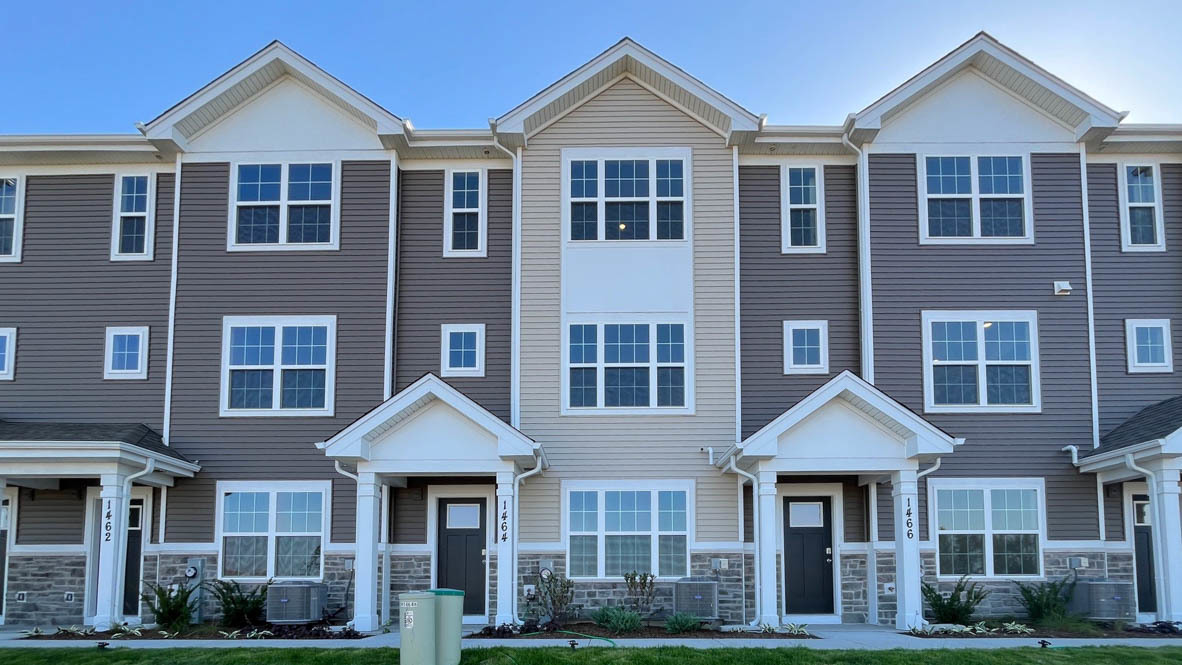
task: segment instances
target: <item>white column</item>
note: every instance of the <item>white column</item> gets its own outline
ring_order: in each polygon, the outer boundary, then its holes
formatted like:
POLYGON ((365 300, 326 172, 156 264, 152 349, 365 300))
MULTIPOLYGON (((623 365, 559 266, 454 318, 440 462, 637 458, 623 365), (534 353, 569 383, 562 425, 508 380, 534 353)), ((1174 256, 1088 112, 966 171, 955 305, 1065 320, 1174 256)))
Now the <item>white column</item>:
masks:
POLYGON ((370 472, 358 473, 356 518, 355 597, 353 622, 356 630, 365 632, 378 630, 381 626, 377 611, 377 588, 378 584, 377 565, 377 546, 380 529, 381 501, 381 490, 375 474, 370 472))
POLYGON ((903 630, 923 625, 923 612, 921 588, 921 568, 919 548, 919 513, 917 472, 913 470, 902 470, 891 473, 894 520, 897 612, 896 625, 898 629, 903 630))
POLYGON ((1160 565, 1155 568, 1158 592, 1158 621, 1182 621, 1182 550, 1182 508, 1180 504, 1180 469, 1157 465, 1153 469, 1155 494, 1151 499, 1156 522, 1152 523, 1153 545, 1156 552, 1160 552, 1160 565))
POLYGON ((516 618, 513 613, 513 602, 516 591, 515 559, 513 555, 514 521, 517 517, 514 513, 514 472, 497 472, 495 517, 493 521, 494 529, 495 548, 497 557, 497 611, 494 624, 516 623, 516 618))
POLYGON ((99 521, 99 538, 96 591, 96 609, 94 623, 96 630, 108 630, 124 621, 122 596, 123 578, 125 572, 124 557, 128 518, 125 474, 105 474, 101 476, 100 512, 96 517, 99 521))
POLYGON ((757 489, 757 503, 756 508, 759 512, 759 538, 757 555, 760 563, 760 577, 759 602, 760 610, 759 623, 778 626, 781 620, 779 600, 777 596, 777 584, 781 576, 776 567, 777 534, 776 505, 776 484, 777 474, 773 471, 759 471, 757 475, 759 481, 757 489))

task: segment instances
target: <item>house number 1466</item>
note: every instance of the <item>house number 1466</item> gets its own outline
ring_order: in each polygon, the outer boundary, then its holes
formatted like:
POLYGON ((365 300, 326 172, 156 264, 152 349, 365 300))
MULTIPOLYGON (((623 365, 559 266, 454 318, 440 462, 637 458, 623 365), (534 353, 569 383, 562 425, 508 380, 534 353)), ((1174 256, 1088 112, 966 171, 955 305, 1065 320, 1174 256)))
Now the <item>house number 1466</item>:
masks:
POLYGON ((914 523, 913 516, 912 501, 909 496, 906 501, 906 507, 905 514, 906 518, 905 525, 907 529, 906 534, 907 539, 914 539, 914 523))

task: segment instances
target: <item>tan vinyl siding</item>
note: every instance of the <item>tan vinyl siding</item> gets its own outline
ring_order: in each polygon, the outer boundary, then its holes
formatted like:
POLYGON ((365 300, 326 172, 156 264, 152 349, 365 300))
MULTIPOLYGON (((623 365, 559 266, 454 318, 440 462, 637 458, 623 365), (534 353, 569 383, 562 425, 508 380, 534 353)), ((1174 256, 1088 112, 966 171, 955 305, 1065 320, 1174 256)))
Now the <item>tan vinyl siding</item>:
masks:
POLYGON ((521 389, 521 429, 544 445, 551 467, 544 476, 528 480, 522 488, 520 530, 522 542, 560 541, 560 482, 565 478, 647 478, 692 479, 696 484, 697 541, 739 541, 734 477, 719 475, 699 448, 711 446, 719 453, 735 439, 734 256, 733 157, 723 138, 627 78, 622 80, 531 138, 522 161, 521 389), (693 188, 694 320, 696 415, 690 416, 561 416, 561 244, 565 230, 561 228, 560 149, 576 146, 690 147, 693 152, 693 188))

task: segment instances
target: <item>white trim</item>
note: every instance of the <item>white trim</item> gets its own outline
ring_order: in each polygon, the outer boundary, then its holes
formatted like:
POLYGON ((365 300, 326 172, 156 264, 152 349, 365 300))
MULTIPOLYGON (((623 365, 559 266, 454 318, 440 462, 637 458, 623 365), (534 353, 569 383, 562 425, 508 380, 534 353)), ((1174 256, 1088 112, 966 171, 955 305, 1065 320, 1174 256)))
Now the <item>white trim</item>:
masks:
MULTIPOLYGON (((732 167, 733 189, 732 194, 733 222, 733 244, 734 318, 734 370, 735 392, 735 443, 742 441, 742 370, 741 359, 742 355, 741 334, 741 261, 739 170, 740 160, 738 145, 732 147, 732 167)), ((740 515, 740 539, 742 539, 742 477, 738 478, 740 495, 739 511, 740 515)))
POLYGON ((779 173, 780 187, 781 238, 781 254, 826 254, 826 241, 824 173, 824 166, 819 163, 790 163, 780 163, 779 173), (817 244, 796 246, 791 243, 790 217, 792 210, 815 210, 817 244), (815 204, 792 204, 790 194, 790 172, 795 169, 800 170, 812 169, 815 175, 815 204))
MULTIPOLYGON (((154 544, 145 545, 145 552, 177 554, 175 553, 196 554, 201 554, 216 553, 220 550, 217 542, 204 543, 184 542, 163 542, 154 544)), ((163 513, 164 507, 162 502, 162 511, 163 513)))
MULTIPOLYGON (((252 582, 282 581, 287 580, 314 581, 323 580, 326 549, 332 530, 332 482, 327 480, 275 481, 261 481, 217 481, 214 520, 218 564, 217 575, 218 579, 252 582), (275 576, 277 550, 276 539, 279 535, 276 524, 278 511, 277 496, 281 492, 318 492, 322 493, 320 572, 315 578, 275 576), (237 532, 228 535, 260 536, 267 538, 267 575, 262 577, 249 577, 227 576, 223 574, 225 562, 224 545, 224 499, 226 494, 233 492, 268 493, 268 531, 255 533, 237 532)), ((298 532, 290 535, 315 535, 310 532, 298 532)))
POLYGON ((341 159, 312 158, 307 161, 279 159, 277 155, 257 154, 252 157, 230 163, 229 208, 227 222, 227 252, 339 250, 340 233, 341 183, 341 159), (288 242, 288 227, 289 207, 294 205, 328 205, 330 209, 330 241, 325 243, 288 242), (330 164, 332 172, 332 182, 330 186, 332 198, 328 200, 289 201, 290 167, 294 165, 325 164, 330 164), (236 238, 237 224, 237 212, 240 207, 255 207, 276 206, 279 210, 277 243, 239 243, 236 238), (276 165, 280 167, 279 199, 271 201, 238 201, 238 179, 240 166, 257 166, 276 165))
MULTIPOLYGON (((1098 371, 1097 366, 1093 282, 1091 235, 1090 223, 1087 160, 1086 146, 1082 141, 1079 145, 1081 184, 1081 201, 1085 270, 1085 286, 1088 317, 1088 344, 1092 438, 1093 448, 1099 448, 1100 442, 1098 371)), ((1101 521, 1101 532, 1103 540, 1103 521, 1101 521)), ((1103 510, 1101 501, 1100 510, 1103 510)))
POLYGON ((515 428, 520 426, 521 345, 520 323, 521 319, 521 281, 522 265, 521 261, 522 211, 521 199, 522 191, 522 147, 519 146, 514 154, 513 167, 512 236, 512 265, 511 346, 511 384, 510 407, 510 425, 515 428))
POLYGON ((1125 319, 1125 328, 1127 367, 1127 373, 1173 373, 1172 333, 1171 321, 1167 319, 1125 319), (1158 363, 1140 362, 1137 357, 1136 330, 1139 328, 1162 329, 1164 362, 1158 363))
POLYGON ((557 541, 555 542, 534 542, 518 543, 518 554, 540 554, 565 553, 567 549, 565 541, 557 541))
POLYGON ((1015 154, 985 154, 970 152, 958 154, 916 154, 917 191, 918 195, 919 245, 956 244, 993 244, 1010 245, 1035 243, 1030 152, 1025 150, 1015 154), (955 237, 930 236, 928 222, 928 202, 929 196, 941 199, 964 199, 970 201, 971 236, 955 237), (929 195, 927 188, 927 158, 967 158, 970 165, 971 194, 941 194, 929 195), (1020 236, 982 236, 981 225, 981 203, 983 199, 1014 199, 1023 201, 1024 234, 1020 236), (979 160, 986 158, 1005 158, 1018 157, 1022 162, 1023 190, 1022 195, 1006 194, 984 194, 980 192, 979 171, 979 160))
POLYGON ((775 583, 779 589, 779 613, 784 623, 840 623, 842 612, 841 554, 844 547, 844 519, 843 488, 840 483, 777 483, 775 505, 776 556, 779 561, 778 578, 775 583), (785 529, 784 508, 786 499, 798 496, 825 496, 830 498, 833 578, 833 614, 815 615, 793 615, 788 613, 787 606, 788 595, 786 586, 787 556, 785 549, 785 529))
POLYGON ((154 173, 137 171, 123 172, 116 171, 114 175, 114 194, 113 198, 110 261, 154 261, 156 196, 157 180, 154 173), (147 179, 146 203, 144 237, 144 253, 123 253, 119 250, 121 237, 121 221, 124 216, 135 217, 140 215, 133 213, 125 213, 121 211, 123 179, 129 177, 143 177, 147 179))
POLYGON ((1166 250, 1166 234, 1163 207, 1162 174, 1160 162, 1156 161, 1128 159, 1116 162, 1118 174, 1118 190, 1121 248, 1121 252, 1160 252, 1166 250), (1128 200, 1128 168, 1147 167, 1152 169, 1153 177, 1154 201, 1151 205, 1143 204, 1130 204, 1128 200), (1155 232, 1157 243, 1132 245, 1129 210, 1131 206, 1151 208, 1154 212, 1155 232))
POLYGON ((1033 310, 923 310, 921 316, 923 351, 923 367, 924 413, 1041 413, 1039 334, 1037 311, 1033 310), (956 322, 975 322, 977 335, 977 359, 973 361, 953 362, 949 364, 973 365, 977 366, 978 404, 937 405, 934 401, 933 376, 934 366, 931 327, 933 322, 956 322), (1028 364, 1031 369, 1031 403, 1022 405, 988 404, 988 389, 985 368, 990 364, 1028 364), (985 322, 1024 322, 1029 324, 1030 340, 1030 361, 986 361, 985 322))
POLYGON ((471 323, 467 324, 441 324, 441 342, 440 377, 483 377, 485 373, 485 336, 486 326, 482 323, 471 323), (450 367, 450 337, 451 333, 475 333, 475 366, 471 368, 463 367, 450 367))
POLYGON ((443 231, 443 248, 442 257, 447 258, 487 258, 488 246, 488 206, 487 202, 488 190, 488 171, 484 168, 461 167, 444 169, 444 208, 443 231), (453 209, 453 197, 454 175, 460 173, 478 173, 479 201, 478 208, 453 209), (478 245, 476 249, 454 249, 452 245, 453 239, 453 222, 455 213, 474 213, 478 216, 478 245))
POLYGON ((0 216, 0 219, 13 221, 12 253, 0 255, 0 263, 21 263, 23 251, 24 203, 28 174, 20 174, 0 172, 0 179, 16 179, 16 190, 13 214, 0 216))
POLYGON ((13 516, 19 492, 18 487, 5 486, 3 479, 0 479, 0 504, 4 501, 8 502, 7 509, 0 505, 0 532, 5 531, 5 544, 6 555, 4 560, 0 562, 0 588, 4 589, 5 593, 0 595, 0 626, 4 625, 4 620, 7 596, 9 570, 10 566, 8 559, 11 555, 12 548, 15 540, 15 530, 16 522, 13 516))
POLYGON ((7 328, 0 328, 0 342, 4 347, 4 361, 0 366, 0 381, 10 381, 14 380, 15 374, 15 369, 17 345, 17 328, 13 327, 7 328))
POLYGON ((223 317, 219 417, 294 416, 333 416, 335 409, 336 329, 337 316, 333 315, 313 316, 302 315, 298 316, 227 316, 223 317), (321 369, 318 365, 306 366, 286 366, 281 362, 282 344, 282 329, 286 326, 322 326, 327 327, 325 375, 325 399, 323 408, 280 408, 282 387, 282 372, 284 368, 297 369, 301 367, 321 369), (229 404, 230 396, 229 384, 231 373, 230 360, 231 328, 246 326, 275 327, 274 362, 270 365, 251 366, 250 369, 272 369, 276 376, 272 386, 272 407, 268 409, 232 409, 229 404))
POLYGON ((399 165, 397 152, 390 151, 390 170, 391 168, 389 204, 388 245, 386 279, 385 326, 384 332, 383 401, 389 399, 393 393, 393 381, 395 308, 398 223, 399 181, 399 165))
POLYGON ((116 327, 110 326, 105 329, 104 363, 104 371, 103 378, 110 380, 144 380, 148 378, 150 334, 149 326, 127 327, 116 327), (137 336, 139 340, 139 350, 136 370, 117 370, 113 368, 114 338, 118 336, 137 336))
MULTIPOLYGON (((486 536, 484 546, 485 592, 483 615, 466 615, 464 622, 488 621, 491 593, 489 560, 488 555, 496 551, 495 530, 496 499, 495 494, 496 486, 494 481, 487 485, 442 485, 428 484, 427 489, 427 544, 430 548, 431 561, 430 566, 430 580, 431 588, 438 587, 438 579, 437 575, 439 559, 438 546, 438 509, 439 499, 462 498, 485 498, 485 522, 486 536)), ((498 570, 505 563, 498 560, 498 570)))
POLYGON ((169 298, 166 361, 166 373, 164 391, 164 411, 162 419, 162 440, 165 445, 170 445, 171 413, 174 368, 175 322, 178 274, 180 206, 182 177, 181 153, 177 153, 175 164, 174 191, 172 220, 169 298))
MULTIPOLYGON (((950 533, 978 533, 983 534, 985 575, 973 575, 974 579, 997 580, 1031 580, 1042 579, 1045 571, 1043 555, 1047 548, 1047 519, 1045 479, 1041 477, 1015 478, 964 478, 934 477, 927 480, 927 504, 929 537, 928 544, 937 554, 937 572, 939 565, 937 503, 937 490, 980 490, 983 494, 984 530, 955 531, 950 533), (1038 573, 1030 575, 994 575, 993 546, 993 536, 996 535, 992 525, 993 516, 991 490, 1003 490, 1007 489, 1035 490, 1036 494, 1036 508, 1038 512, 1038 527, 1037 531, 1039 550, 1036 560, 1038 564, 1038 573)), ((959 580, 960 574, 941 574, 937 573, 937 578, 942 581, 959 580)), ((1035 534, 1032 530, 1004 530, 997 533, 1018 533, 1035 534)))
POLYGON ((875 380, 875 363, 873 317, 872 244, 870 225, 871 221, 871 210, 869 202, 869 170, 867 148, 862 148, 859 153, 856 169, 857 187, 856 203, 857 209, 857 224, 859 315, 860 376, 867 383, 873 385, 875 380))
POLYGON ((784 375, 797 374, 828 374, 829 370, 828 341, 828 320, 785 320, 783 324, 783 337, 782 341, 783 353, 783 371, 784 375), (819 330, 820 362, 816 364, 796 364, 793 360, 793 354, 792 333, 797 330, 819 330))
POLYGON ((693 149, 688 147, 622 147, 618 148, 562 148, 561 153, 561 229, 563 246, 570 244, 581 246, 599 243, 653 243, 660 246, 690 242, 693 230, 693 149), (648 238, 607 240, 606 235, 606 204, 610 202, 648 202, 648 238), (639 160, 648 162, 648 196, 606 197, 606 161, 639 160), (572 201, 570 165, 574 161, 594 161, 597 165, 597 191, 595 197, 585 197, 572 201), (571 240, 571 202, 596 203, 597 239, 571 240), (681 196, 657 196, 657 161, 681 160, 683 192, 681 196), (682 238, 658 239, 658 205, 662 202, 679 202, 683 203, 682 238))
POLYGON ((497 170, 512 169, 513 160, 506 158, 501 159, 488 157, 479 159, 465 159, 461 158, 447 159, 413 158, 400 159, 399 164, 400 171, 408 171, 489 170, 497 170))

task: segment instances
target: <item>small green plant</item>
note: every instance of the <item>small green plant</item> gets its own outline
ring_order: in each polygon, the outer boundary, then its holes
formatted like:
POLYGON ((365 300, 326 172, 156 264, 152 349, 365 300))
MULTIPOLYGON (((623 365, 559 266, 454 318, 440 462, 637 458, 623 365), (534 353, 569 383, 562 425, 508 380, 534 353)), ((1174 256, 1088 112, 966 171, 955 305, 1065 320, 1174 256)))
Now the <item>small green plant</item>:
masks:
POLYGON ((1068 616, 1067 605, 1074 591, 1077 579, 1073 576, 1054 581, 1050 581, 1037 584, 1029 584, 1017 583, 1020 604, 1025 608, 1031 621, 1037 624, 1044 621, 1061 619, 1068 616))
POLYGON ((179 634, 179 632, 172 632, 165 630, 161 630, 157 633, 164 639, 172 639, 176 638, 179 634))
POLYGON ((246 635, 247 639, 265 639, 273 636, 272 632, 268 630, 255 629, 246 635))
POLYGON ((759 626, 759 632, 764 633, 773 633, 777 632, 778 628, 776 625, 769 623, 764 623, 759 626))
POLYGON ((142 636, 142 628, 138 627, 133 627, 125 622, 116 627, 111 635, 111 639, 121 639, 129 636, 140 637, 142 636))
POLYGON ((655 594, 656 576, 651 573, 645 572, 632 571, 624 574, 628 597, 635 611, 641 613, 648 613, 652 611, 652 605, 655 594))
POLYGON ((965 575, 960 578, 949 594, 945 596, 934 586, 924 582, 921 588, 923 597, 927 602, 931 610, 936 623, 947 623, 964 625, 970 623, 972 616, 976 609, 989 595, 990 591, 975 583, 970 582, 969 576, 965 575))
POLYGON ((1024 624, 1014 621, 1002 623, 1002 631, 1007 634, 1024 635, 1032 634, 1034 630, 1024 624))
POLYGON ((1082 637, 1099 636, 1104 634, 1097 624, 1082 617, 1069 614, 1065 616, 1044 618, 1035 624, 1042 630, 1063 633, 1068 633, 1082 637))
POLYGON ((45 634, 44 630, 37 626, 32 627, 34 628, 22 630, 21 633, 27 637, 31 637, 40 636, 45 634))
POLYGON ((73 625, 66 627, 58 626, 56 634, 59 635, 66 635, 76 637, 87 637, 92 635, 96 632, 94 628, 84 626, 73 625))
POLYGON ((930 636, 938 633, 937 629, 932 626, 924 625, 922 626, 914 626, 908 629, 907 633, 914 636, 930 636))
POLYGON ((783 626, 783 632, 790 635, 799 636, 811 636, 807 628, 807 624, 788 623, 783 626))
POLYGON ((199 587, 181 584, 170 587, 147 583, 148 592, 143 594, 143 599, 155 618, 155 622, 164 629, 173 632, 179 632, 188 627, 192 619, 191 598, 199 587))
POLYGON ((570 607, 574 599, 574 582, 558 574, 540 575, 537 587, 540 605, 544 614, 549 615, 549 621, 555 625, 560 626, 569 619, 570 607))
POLYGON ((224 639, 231 640, 235 640, 239 638, 241 634, 241 629, 238 629, 230 631, 217 631, 224 639))
POLYGON ((985 635, 996 633, 999 629, 991 627, 984 621, 980 621, 969 627, 974 634, 985 635))
POLYGON ((642 626, 641 616, 636 612, 619 607, 611 606, 597 609, 591 615, 592 620, 599 626, 617 635, 639 631, 642 626))
POLYGON ((262 584, 248 590, 235 581, 213 580, 206 583, 206 587, 218 603, 222 612, 221 624, 226 627, 235 628, 252 628, 264 625, 267 591, 267 584, 262 584))
POLYGON ((689 613, 680 612, 671 615, 666 619, 665 629, 668 634, 681 634, 691 632, 697 630, 701 624, 701 618, 689 613))

